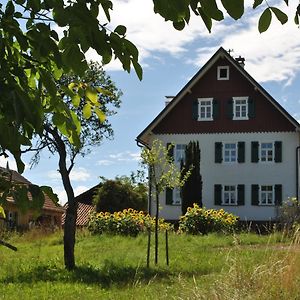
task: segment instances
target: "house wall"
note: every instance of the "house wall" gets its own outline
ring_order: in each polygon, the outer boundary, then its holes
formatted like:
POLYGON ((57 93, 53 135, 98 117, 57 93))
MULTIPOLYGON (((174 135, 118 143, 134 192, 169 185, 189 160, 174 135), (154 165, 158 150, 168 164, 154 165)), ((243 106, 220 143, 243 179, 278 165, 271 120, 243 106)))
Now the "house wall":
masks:
MULTIPOLYGON (((207 208, 224 209, 237 215, 243 220, 269 220, 277 216, 276 206, 255 206, 251 205, 251 185, 256 184, 271 185, 278 184, 282 184, 282 188, 283 200, 296 195, 296 148, 299 144, 299 134, 296 132, 261 132, 259 133, 231 133, 209 134, 162 134, 151 137, 161 139, 165 144, 171 142, 175 144, 187 144, 191 141, 199 141, 201 153, 201 160, 200 167, 203 183, 203 205, 207 208), (241 184, 245 184, 245 205, 241 206, 218 206, 214 205, 214 184, 236 185, 241 184), (278 163, 272 162, 262 163, 264 162, 251 163, 251 141, 268 142, 282 141, 282 162, 278 163), (245 163, 215 163, 215 155, 214 148, 215 142, 245 142, 245 163)), ((181 206, 165 205, 165 194, 160 195, 160 206, 161 204, 160 216, 166 219, 171 220, 178 219, 181 214, 181 206)), ((154 210, 154 203, 152 203, 152 213, 154 210)))

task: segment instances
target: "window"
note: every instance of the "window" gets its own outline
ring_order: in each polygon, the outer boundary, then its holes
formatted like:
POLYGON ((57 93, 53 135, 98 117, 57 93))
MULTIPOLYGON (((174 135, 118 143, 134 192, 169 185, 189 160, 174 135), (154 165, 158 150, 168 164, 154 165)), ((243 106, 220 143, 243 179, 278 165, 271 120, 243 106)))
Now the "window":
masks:
POLYGON ((181 201, 180 188, 175 188, 173 191, 173 203, 171 204, 176 205, 181 205, 181 201))
POLYGON ((261 143, 260 160, 263 162, 271 162, 273 161, 274 151, 273 147, 273 143, 261 143))
POLYGON ((223 191, 223 199, 222 204, 225 205, 236 205, 236 186, 232 185, 234 186, 225 185, 223 191))
POLYGON ((260 200, 259 204, 262 205, 273 205, 274 203, 274 199, 273 186, 271 185, 262 185, 260 191, 260 200))
POLYGON ((217 79, 220 80, 229 80, 229 66, 218 66, 217 71, 217 79))
POLYGON ((199 105, 198 104, 199 113, 198 111, 199 120, 209 120, 207 121, 213 120, 213 98, 200 98, 202 99, 198 99, 199 105))
POLYGON ((233 97, 233 119, 236 120, 247 120, 248 118, 248 97, 233 97))
POLYGON ((175 147, 175 162, 179 167, 181 163, 182 160, 184 163, 185 159, 185 154, 186 144, 176 144, 175 147))
POLYGON ((237 160, 237 147, 236 143, 224 143, 224 162, 236 162, 237 160))

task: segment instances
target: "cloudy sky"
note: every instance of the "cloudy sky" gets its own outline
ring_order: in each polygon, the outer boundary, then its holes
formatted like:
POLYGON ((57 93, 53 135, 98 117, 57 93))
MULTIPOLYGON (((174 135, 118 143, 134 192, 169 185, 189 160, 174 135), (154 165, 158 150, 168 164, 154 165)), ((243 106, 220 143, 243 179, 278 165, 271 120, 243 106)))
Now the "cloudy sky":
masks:
MULTIPOLYGON (((298 1, 290 0, 290 10, 283 6, 285 12, 290 14, 291 21, 283 26, 274 18, 269 30, 265 33, 259 34, 257 27, 258 19, 264 7, 255 11, 251 9, 252 1, 246 1, 246 12, 242 20, 236 22, 227 17, 223 22, 214 24, 210 35, 201 21, 198 17, 192 17, 190 24, 186 29, 180 32, 173 29, 171 24, 166 22, 153 12, 153 5, 151 0, 120 0, 114 1, 114 9, 112 15, 112 29, 121 23, 127 27, 127 38, 136 44, 139 50, 141 63, 144 70, 144 79, 140 82, 134 73, 128 74, 121 70, 119 63, 113 62, 105 68, 116 84, 123 92, 122 105, 117 114, 110 119, 114 129, 115 137, 113 141, 104 141, 100 147, 93 149, 92 153, 84 158, 79 158, 71 175, 72 181, 76 195, 99 183, 99 176, 113 178, 117 175, 127 175, 139 168, 139 155, 140 149, 136 146, 135 138, 163 108, 166 95, 174 96, 215 52, 221 46, 226 49, 234 49, 233 56, 243 56, 246 60, 245 68, 295 119, 300 119, 300 30, 292 21, 295 7, 298 1)), ((57 168, 57 158, 44 153, 38 166, 32 169, 27 166, 24 176, 34 183, 42 185, 50 185, 59 196, 62 202, 66 201, 57 168)), ((99 59, 93 52, 89 52, 88 57, 95 60, 99 59)), ((11 169, 16 166, 10 158, 9 162, 11 169)), ((6 162, 0 157, 0 164, 5 166, 6 162)), ((277 3, 274 1, 269 1, 270 6, 277 3)), ((25 157, 27 164, 30 157, 25 157)))

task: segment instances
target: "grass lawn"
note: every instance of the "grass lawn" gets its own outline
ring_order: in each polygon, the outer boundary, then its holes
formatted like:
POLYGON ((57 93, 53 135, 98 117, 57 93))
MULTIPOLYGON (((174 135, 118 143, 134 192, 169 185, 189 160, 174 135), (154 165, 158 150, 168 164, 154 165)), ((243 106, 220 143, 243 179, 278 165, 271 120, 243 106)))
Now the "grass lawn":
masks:
POLYGON ((160 236, 159 266, 154 266, 152 252, 150 269, 146 269, 146 255, 147 239, 146 235, 140 235, 136 238, 113 236, 92 236, 86 232, 77 233, 76 257, 77 269, 71 272, 64 271, 62 233, 60 232, 46 236, 37 231, 20 236, 14 235, 9 242, 18 247, 18 251, 14 252, 0 245, 0 299, 190 299, 300 299, 300 248, 297 241, 285 240, 280 233, 262 236, 248 233, 229 236, 213 234, 206 236, 193 236, 170 234, 169 241, 170 266, 166 267, 165 260, 164 235, 160 236))

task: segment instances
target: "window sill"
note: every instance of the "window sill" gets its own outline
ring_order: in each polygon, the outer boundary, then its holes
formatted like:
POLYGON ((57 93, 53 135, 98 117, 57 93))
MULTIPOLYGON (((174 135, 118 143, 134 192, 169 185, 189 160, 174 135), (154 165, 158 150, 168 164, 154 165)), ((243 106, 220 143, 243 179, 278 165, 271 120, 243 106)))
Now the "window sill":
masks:
POLYGON ((238 117, 233 117, 232 120, 237 121, 235 120, 240 121, 244 121, 249 120, 249 117, 245 117, 241 118, 242 117, 236 118, 238 117))
POLYGON ((198 121, 213 121, 213 118, 198 118, 197 122, 198 121))

